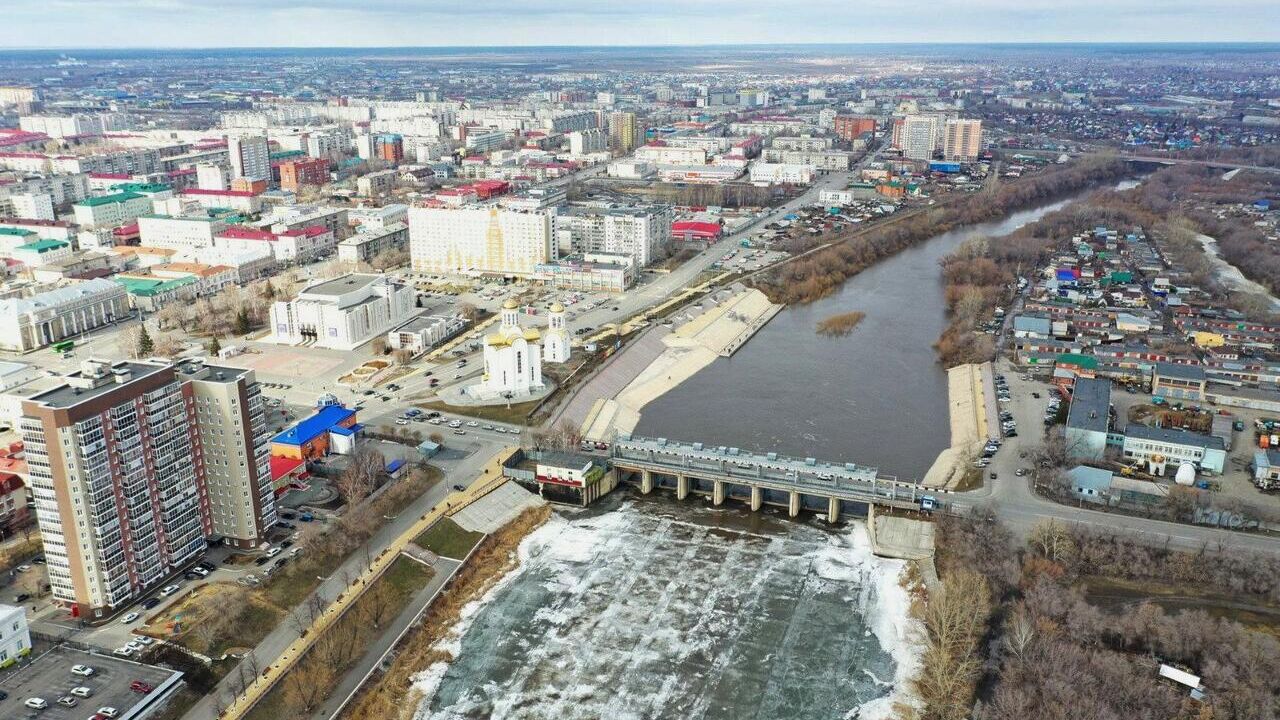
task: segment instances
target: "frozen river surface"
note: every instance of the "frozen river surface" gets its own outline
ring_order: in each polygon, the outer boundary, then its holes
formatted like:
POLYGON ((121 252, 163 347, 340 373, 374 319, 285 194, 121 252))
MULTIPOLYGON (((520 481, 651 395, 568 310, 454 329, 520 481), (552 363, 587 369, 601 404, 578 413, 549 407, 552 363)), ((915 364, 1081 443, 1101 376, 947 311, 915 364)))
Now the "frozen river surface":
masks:
POLYGON ((456 661, 427 668, 416 680, 426 696, 416 713, 419 720, 490 717, 564 720, 657 718, 793 720, 884 717, 914 662, 905 593, 897 584, 902 564, 871 556, 861 524, 837 532, 735 511, 713 511, 696 505, 644 500, 623 502, 617 510, 554 519, 521 545, 522 565, 468 614, 451 642, 456 661))

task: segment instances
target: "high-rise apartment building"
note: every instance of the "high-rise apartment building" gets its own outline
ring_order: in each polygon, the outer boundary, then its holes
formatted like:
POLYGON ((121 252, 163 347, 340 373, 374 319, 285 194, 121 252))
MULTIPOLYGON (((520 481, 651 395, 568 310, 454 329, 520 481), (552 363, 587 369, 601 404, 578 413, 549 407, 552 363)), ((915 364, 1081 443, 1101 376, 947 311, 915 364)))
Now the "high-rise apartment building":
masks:
POLYGON ((189 361, 177 365, 159 360, 113 362, 88 358, 78 371, 17 395, 22 415, 19 422, 28 458, 30 489, 35 505, 53 597, 86 618, 107 615, 155 587, 205 548, 208 540, 218 536, 239 547, 254 547, 276 519, 266 451, 268 439, 262 403, 252 372, 189 361))
POLYGON ((179 378, 189 384, 194 401, 196 425, 204 457, 205 475, 213 534, 226 544, 242 549, 251 549, 266 541, 266 532, 278 521, 270 469, 270 435, 263 398, 253 370, 217 366, 188 361, 177 366, 179 378))
POLYGON ((928 160, 932 159, 934 152, 941 147, 943 121, 941 116, 933 115, 907 115, 902 120, 899 142, 899 146, 903 152, 904 157, 917 160, 928 160))
POLYGON ((609 123, 610 141, 613 147, 625 153, 630 152, 643 143, 643 130, 639 125, 636 115, 632 112, 614 112, 609 114, 609 123))
POLYGON ((161 361, 117 362, 90 359, 82 363, 80 370, 64 377, 61 385, 22 399, 20 424, 29 467, 29 476, 53 597, 86 617, 108 614, 156 585, 204 548, 212 530, 205 476, 204 453, 195 420, 194 390, 180 379, 171 364, 161 361))
POLYGON ((270 162, 268 139, 265 135, 230 135, 228 139, 228 152, 233 178, 247 178, 257 180, 270 180, 272 176, 270 162))
POLYGON ((976 160, 981 151, 981 120, 953 119, 946 121, 944 132, 944 159, 951 161, 966 161, 971 162, 976 160))

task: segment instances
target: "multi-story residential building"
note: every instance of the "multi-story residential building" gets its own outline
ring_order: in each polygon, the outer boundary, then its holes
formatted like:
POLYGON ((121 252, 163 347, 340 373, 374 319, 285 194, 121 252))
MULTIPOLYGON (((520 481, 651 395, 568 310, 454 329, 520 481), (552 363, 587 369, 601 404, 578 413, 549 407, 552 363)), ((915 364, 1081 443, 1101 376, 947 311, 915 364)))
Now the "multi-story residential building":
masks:
POLYGON ((805 135, 798 136, 778 136, 771 139, 770 147, 779 151, 818 151, 829 150, 832 146, 832 140, 828 137, 805 135))
POLYGON ((28 507, 28 495, 25 484, 20 476, 10 472, 0 471, 0 536, 7 538, 30 523, 30 513, 28 507))
POLYGON ((851 142, 856 140, 866 133, 874 133, 877 125, 875 118, 837 115, 833 121, 833 129, 836 135, 843 140, 851 142))
POLYGON ((465 134, 464 143, 467 150, 479 153, 486 152, 500 147, 511 139, 511 135, 507 132, 499 130, 478 129, 468 128, 465 134))
POLYGON ((976 160, 981 151, 981 120, 950 119, 946 121, 944 129, 944 158, 949 161, 964 161, 971 162, 976 160))
POLYGON ((117 362, 89 359, 54 388, 34 391, 23 400, 20 425, 29 468, 29 479, 46 558, 53 598, 83 617, 102 617, 158 585, 203 549, 212 529, 205 475, 205 460, 197 423, 192 385, 182 381, 171 364, 164 361, 117 362))
POLYGON ((351 350, 407 320, 414 311, 416 295, 412 287, 395 282, 383 275, 353 273, 329 280, 320 281, 307 286, 291 301, 276 302, 271 309, 272 341, 285 344, 313 343, 317 346, 343 350, 351 350))
POLYGON ((248 178, 254 180, 271 180, 270 153, 266 135, 230 135, 227 139, 227 147, 233 178, 248 178))
POLYGON ((318 186, 323 185, 329 181, 329 160, 322 158, 304 158, 285 162, 280 165, 280 188, 295 191, 304 186, 318 186))
POLYGON ((189 200, 206 209, 230 209, 238 212, 251 214, 259 212, 263 206, 262 195, 246 190, 211 190, 196 188, 188 188, 180 192, 181 199, 189 200))
POLYGON ((651 206, 620 208, 600 208, 588 206, 572 206, 561 208, 554 218, 555 244, 560 255, 580 255, 585 253, 623 255, 630 257, 635 267, 643 267, 664 256, 670 237, 670 228, 675 214, 669 206, 651 206))
POLYGON ((17 86, 9 85, 7 86, 0 86, 0 107, 9 107, 26 105, 30 105, 40 100, 40 93, 36 88, 29 86, 17 86))
POLYGON ((779 163, 793 165, 807 165, 820 172, 843 172, 849 170, 852 160, 852 153, 836 150, 789 150, 772 147, 764 150, 762 154, 762 160, 771 163, 779 163))
POLYGON ((21 352, 37 349, 112 323, 129 315, 129 304, 124 290, 118 283, 99 278, 76 283, 28 297, 15 297, 0 299, 0 349, 21 352))
POLYGON ((394 188, 398 173, 394 170, 384 170, 367 174, 357 179, 357 191, 359 195, 366 198, 380 196, 388 193, 394 188))
POLYGON ((583 155, 607 151, 609 143, 609 137, 603 130, 595 128, 585 130, 568 133, 569 150, 572 155, 583 155))
POLYGON ((137 218, 141 244, 150 247, 168 248, 178 250, 194 250, 213 246, 215 237, 228 227, 226 220, 198 215, 190 216, 144 215, 137 218))
POLYGON ((811 184, 815 176, 815 169, 813 165, 796 163, 775 163, 763 161, 753 161, 749 169, 749 179, 751 183, 759 185, 780 184, 811 184))
POLYGON ((261 255, 268 252, 279 263, 305 263, 333 250, 337 242, 332 231, 322 225, 304 227, 276 232, 241 226, 228 227, 216 236, 214 242, 215 247, 261 255))
POLYGON ((199 438, 205 461, 204 467, 213 537, 222 539, 225 544, 242 549, 252 549, 265 542, 267 531, 278 521, 270 467, 270 436, 263 399, 253 370, 216 366, 198 362, 185 362, 177 366, 178 375, 191 389, 199 438))
POLYGON ((907 115, 902 120, 899 146, 903 152, 904 157, 915 160, 931 160, 935 151, 940 148, 944 126, 942 117, 937 115, 907 115))
POLYGON ((609 118, 609 125, 610 141, 613 147, 624 153, 630 152, 644 143, 644 130, 639 124, 635 113, 622 111, 610 113, 609 118))
POLYGON ((408 226, 404 223, 392 223, 384 227, 369 226, 366 230, 363 226, 360 231, 337 244, 337 257, 339 261, 350 263, 368 262, 381 253, 391 250, 405 250, 408 246, 408 226))
POLYGON ((73 209, 77 224, 85 228, 106 227, 114 227, 129 223, 141 216, 150 213, 152 209, 152 197, 144 194, 132 192, 120 192, 114 194, 84 199, 74 204, 73 209))
POLYGON ((635 151, 635 160, 657 164, 684 165, 698 165, 705 164, 707 160, 707 151, 701 148, 691 147, 677 147, 656 144, 642 146, 635 151))
POLYGON ((546 210, 528 212, 496 207, 414 207, 409 210, 410 251, 413 269, 422 272, 489 273, 508 275, 531 275, 538 264, 554 259, 552 211, 546 210))
POLYGON ((218 163, 198 163, 195 168, 197 177, 196 188, 206 190, 222 191, 228 189, 230 184, 229 169, 218 163))
POLYGON ((110 131, 128 129, 128 117, 119 113, 101 113, 91 115, 83 114, 61 115, 24 115, 19 117, 19 128, 25 132, 43 133, 53 138, 60 138, 89 135, 97 135, 110 131))

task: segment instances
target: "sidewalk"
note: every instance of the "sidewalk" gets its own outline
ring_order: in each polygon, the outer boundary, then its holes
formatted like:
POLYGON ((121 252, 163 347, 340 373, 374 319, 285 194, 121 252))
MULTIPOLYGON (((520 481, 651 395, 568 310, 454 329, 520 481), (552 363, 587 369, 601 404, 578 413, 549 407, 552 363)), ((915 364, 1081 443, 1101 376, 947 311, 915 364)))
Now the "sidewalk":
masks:
POLYGON ((435 573, 428 583, 416 594, 376 641, 369 645, 361 658, 341 679, 326 702, 311 715, 314 720, 329 720, 340 712, 379 665, 387 654, 417 620, 461 565, 459 561, 441 557, 431 565, 435 573))
MULTIPOLYGON (((479 477, 483 468, 490 464, 499 451, 496 447, 467 457, 446 474, 444 480, 431 488, 378 530, 369 542, 372 550, 371 555, 376 557, 407 533, 423 515, 427 514, 449 494, 449 487, 455 482, 469 482, 479 477)), ((282 622, 258 644, 253 651, 259 668, 272 667, 284 652, 299 638, 295 623, 287 619, 282 622)), ((331 606, 336 598, 348 589, 343 577, 360 577, 364 570, 364 553, 357 551, 324 580, 312 594, 321 598, 325 607, 331 606)), ((216 720, 215 698, 221 699, 225 705, 236 694, 232 687, 237 677, 237 668, 231 668, 215 690, 201 698, 184 716, 184 720, 216 720)), ((307 597, 294 609, 304 613, 311 596, 307 597)))

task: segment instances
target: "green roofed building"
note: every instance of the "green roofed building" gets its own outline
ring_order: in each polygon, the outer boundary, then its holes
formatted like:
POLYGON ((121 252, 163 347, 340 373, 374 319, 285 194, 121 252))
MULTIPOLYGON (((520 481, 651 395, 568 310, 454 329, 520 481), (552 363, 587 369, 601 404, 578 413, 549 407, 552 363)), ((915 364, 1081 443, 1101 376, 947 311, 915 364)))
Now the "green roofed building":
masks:
POLYGON ((153 204, 153 197, 146 194, 127 192, 122 192, 104 196, 89 198, 74 204, 73 208, 76 222, 84 228, 115 227, 129 223, 141 216, 152 212, 153 204))
POLYGON ((124 287, 129 296, 134 307, 149 312, 154 312, 170 302, 195 300, 198 289, 198 278, 190 276, 169 279, 150 276, 126 275, 117 275, 112 279, 124 287))

